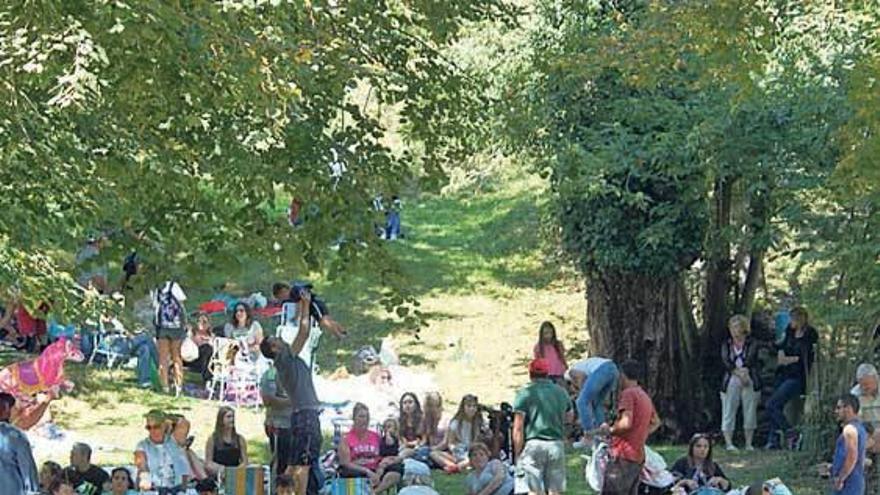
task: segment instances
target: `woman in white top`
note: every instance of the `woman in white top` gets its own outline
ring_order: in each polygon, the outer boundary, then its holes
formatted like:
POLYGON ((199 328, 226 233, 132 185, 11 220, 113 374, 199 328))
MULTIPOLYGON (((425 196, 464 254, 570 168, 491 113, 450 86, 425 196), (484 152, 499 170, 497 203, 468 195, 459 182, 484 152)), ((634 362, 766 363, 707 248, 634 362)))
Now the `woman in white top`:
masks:
POLYGON ((259 322, 253 319, 250 308, 244 302, 238 302, 234 307, 230 322, 226 323, 224 327, 224 332, 225 337, 237 340, 245 340, 252 355, 255 356, 259 355, 259 346, 263 339, 263 333, 262 328, 259 322))

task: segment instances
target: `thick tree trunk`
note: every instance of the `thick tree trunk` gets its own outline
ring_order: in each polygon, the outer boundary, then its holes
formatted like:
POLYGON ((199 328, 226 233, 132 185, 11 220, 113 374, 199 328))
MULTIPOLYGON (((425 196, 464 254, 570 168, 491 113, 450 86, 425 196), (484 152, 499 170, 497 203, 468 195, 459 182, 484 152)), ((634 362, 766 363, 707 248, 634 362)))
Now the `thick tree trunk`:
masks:
POLYGON ((676 439, 683 439, 695 429, 705 427, 707 419, 702 410, 704 392, 700 377, 699 346, 696 337, 696 327, 681 277, 655 278, 636 275, 604 274, 587 280, 587 325, 594 354, 609 357, 619 363, 627 359, 635 359, 644 365, 643 386, 652 397, 669 435, 676 439))
POLYGON ((746 275, 746 278, 740 293, 738 295, 735 309, 736 313, 745 315, 746 317, 751 318, 752 313, 759 283, 762 278, 764 251, 757 251, 751 255, 746 275))

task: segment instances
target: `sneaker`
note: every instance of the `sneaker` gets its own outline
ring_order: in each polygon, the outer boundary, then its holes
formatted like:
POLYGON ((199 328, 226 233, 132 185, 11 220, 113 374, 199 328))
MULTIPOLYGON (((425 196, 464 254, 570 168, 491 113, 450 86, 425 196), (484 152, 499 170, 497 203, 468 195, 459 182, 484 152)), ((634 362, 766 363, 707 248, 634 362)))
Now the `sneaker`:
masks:
POLYGON ((578 450, 587 448, 589 445, 589 443, 582 440, 577 440, 579 441, 575 441, 572 445, 573 448, 578 450))
POLYGON ((754 446, 751 445, 747 445, 745 448, 745 450, 751 452, 756 450, 754 446))
POLYGON ((142 389, 146 389, 151 388, 152 384, 149 382, 144 382, 146 383, 141 383, 137 386, 142 389))
POLYGON ((731 444, 727 445, 726 444, 725 450, 732 452, 736 452, 739 450, 735 445, 731 444))

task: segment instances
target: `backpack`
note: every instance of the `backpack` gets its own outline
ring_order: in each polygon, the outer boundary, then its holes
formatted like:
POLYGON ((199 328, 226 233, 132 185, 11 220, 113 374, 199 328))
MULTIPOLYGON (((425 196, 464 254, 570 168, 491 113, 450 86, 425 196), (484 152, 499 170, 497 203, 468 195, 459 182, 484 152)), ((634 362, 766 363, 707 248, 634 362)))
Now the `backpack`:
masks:
POLYGON ((163 289, 158 290, 156 295, 157 305, 156 319, 155 323, 157 328, 170 329, 183 328, 182 316, 183 312, 183 307, 181 303, 173 294, 173 286, 177 283, 172 281, 167 283, 163 289))

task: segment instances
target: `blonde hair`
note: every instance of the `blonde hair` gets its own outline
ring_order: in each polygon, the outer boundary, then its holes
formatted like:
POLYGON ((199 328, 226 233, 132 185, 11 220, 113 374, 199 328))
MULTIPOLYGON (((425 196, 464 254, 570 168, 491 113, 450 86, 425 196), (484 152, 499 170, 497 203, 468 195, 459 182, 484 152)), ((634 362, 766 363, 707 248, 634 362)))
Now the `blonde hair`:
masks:
POLYGON ((750 323, 749 319, 745 316, 740 314, 735 314, 729 318, 728 323, 728 328, 737 328, 741 330, 744 334, 748 335, 751 331, 750 327, 750 323))

